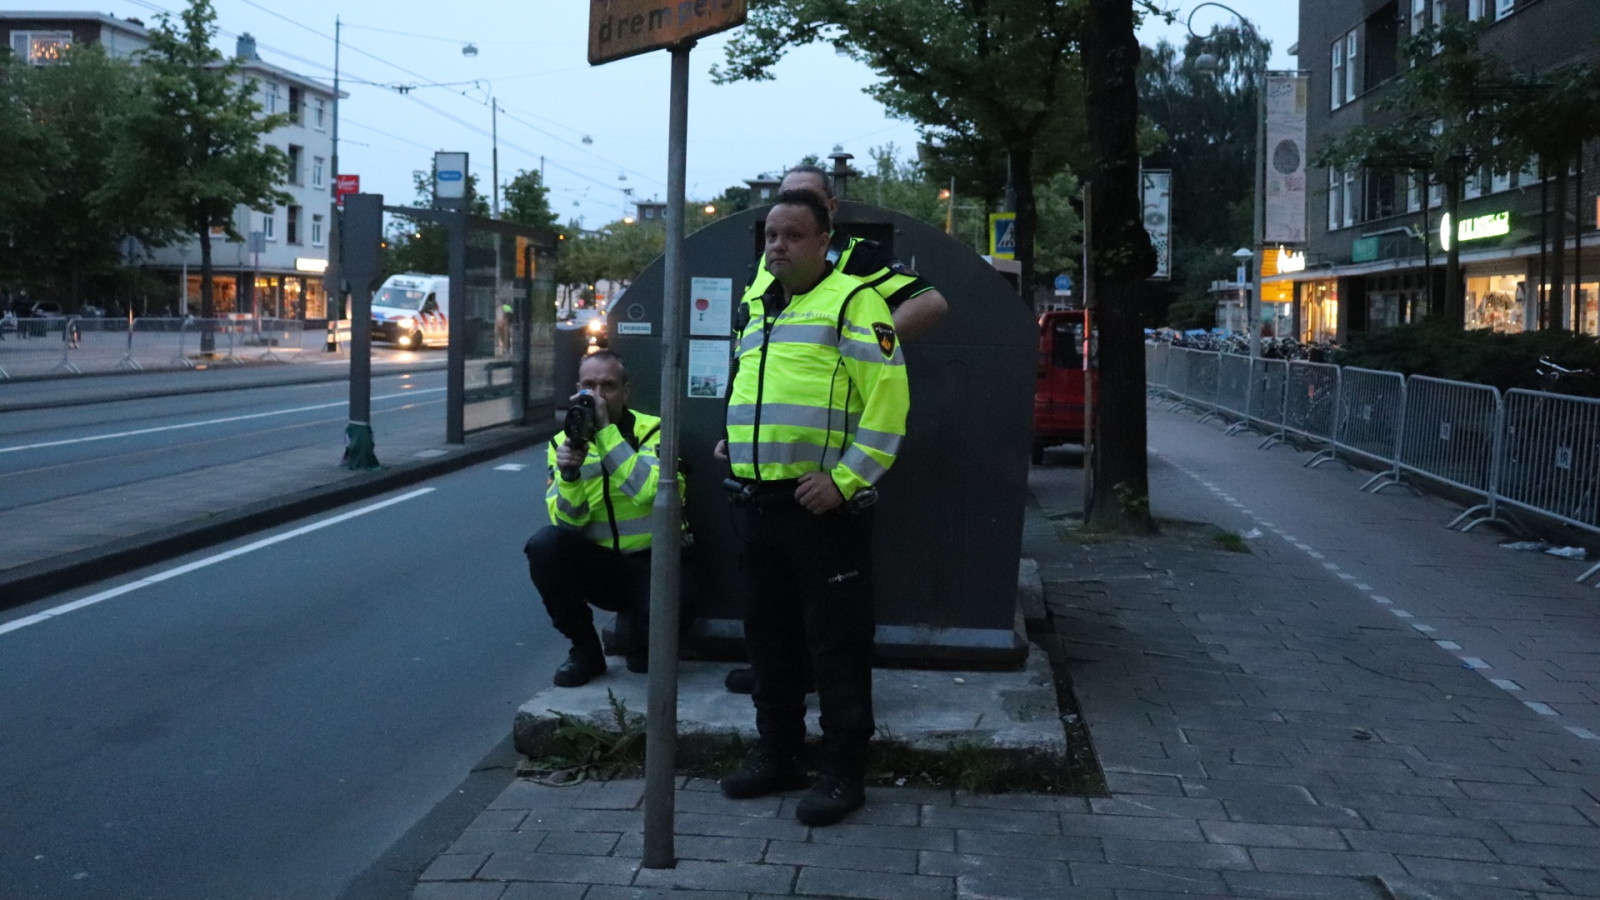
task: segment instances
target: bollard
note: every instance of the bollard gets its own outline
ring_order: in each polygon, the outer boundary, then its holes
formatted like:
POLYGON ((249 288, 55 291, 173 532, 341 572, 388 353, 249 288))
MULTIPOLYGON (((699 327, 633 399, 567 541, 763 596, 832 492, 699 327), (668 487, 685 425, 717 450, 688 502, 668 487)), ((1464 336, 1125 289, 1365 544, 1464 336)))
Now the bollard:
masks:
POLYGON ((337 353, 339 348, 337 339, 336 320, 329 320, 327 324, 327 333, 324 350, 331 353, 337 353))

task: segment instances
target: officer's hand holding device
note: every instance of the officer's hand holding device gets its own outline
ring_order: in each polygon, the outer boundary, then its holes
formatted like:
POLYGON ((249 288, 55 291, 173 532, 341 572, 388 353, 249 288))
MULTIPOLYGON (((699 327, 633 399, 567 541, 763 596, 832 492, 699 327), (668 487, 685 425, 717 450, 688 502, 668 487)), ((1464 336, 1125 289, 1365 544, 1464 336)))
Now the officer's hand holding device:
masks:
POLYGON ((567 441, 558 451, 559 469, 563 480, 570 482, 578 480, 583 459, 598 430, 606 424, 602 419, 604 412, 604 400, 592 392, 581 391, 570 398, 572 404, 567 411, 564 426, 567 441))

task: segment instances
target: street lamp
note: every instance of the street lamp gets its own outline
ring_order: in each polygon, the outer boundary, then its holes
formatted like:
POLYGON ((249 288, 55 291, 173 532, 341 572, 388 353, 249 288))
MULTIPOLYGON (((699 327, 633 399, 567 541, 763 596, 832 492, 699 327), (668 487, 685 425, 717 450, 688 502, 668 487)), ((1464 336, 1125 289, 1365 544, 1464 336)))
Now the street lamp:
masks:
MULTIPOLYGON (((1231 255, 1238 262, 1239 266, 1247 272, 1254 254, 1250 248, 1241 247, 1231 255)), ((1248 334, 1255 333, 1256 329, 1250 321, 1251 313, 1251 297, 1253 293, 1253 285, 1245 290, 1249 291, 1245 298, 1244 308, 1245 316, 1245 329, 1248 334)), ((1240 280, 1248 283, 1248 278, 1240 280)))
MULTIPOLYGON (((1252 220, 1251 243, 1249 250, 1243 248, 1234 254, 1235 258, 1252 259, 1263 245, 1264 143, 1264 81, 1265 69, 1251 66, 1249 70, 1249 83, 1256 96, 1255 143, 1252 159, 1254 182, 1252 198, 1252 220)), ((1246 301, 1249 352, 1252 357, 1260 356, 1260 330, 1257 320, 1261 281, 1261 266, 1253 261, 1250 266, 1249 291, 1246 301)), ((1194 6, 1184 24, 1190 36, 1204 42, 1210 38, 1194 31, 1192 21, 1196 13, 1205 7, 1212 6, 1225 10, 1235 16, 1256 44, 1260 43, 1259 33, 1253 24, 1242 14, 1225 4, 1209 0, 1194 6)), ((1207 52, 1196 55, 1195 68, 1203 72, 1216 73, 1220 61, 1215 54, 1207 52)))

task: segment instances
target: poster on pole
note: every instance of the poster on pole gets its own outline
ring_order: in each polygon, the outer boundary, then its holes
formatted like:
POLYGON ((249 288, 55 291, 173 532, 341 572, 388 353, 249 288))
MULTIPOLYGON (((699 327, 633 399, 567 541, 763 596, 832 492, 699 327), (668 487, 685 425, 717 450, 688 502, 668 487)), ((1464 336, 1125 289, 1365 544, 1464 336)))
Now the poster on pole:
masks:
POLYGON ((1144 224, 1157 257, 1156 271, 1149 277, 1153 280, 1169 280, 1171 272, 1171 170, 1143 170, 1141 174, 1141 193, 1144 224))
POLYGON ((1306 241, 1306 192, 1307 77, 1292 73, 1269 73, 1266 78, 1265 101, 1265 151, 1263 240, 1267 243, 1300 243, 1306 241))

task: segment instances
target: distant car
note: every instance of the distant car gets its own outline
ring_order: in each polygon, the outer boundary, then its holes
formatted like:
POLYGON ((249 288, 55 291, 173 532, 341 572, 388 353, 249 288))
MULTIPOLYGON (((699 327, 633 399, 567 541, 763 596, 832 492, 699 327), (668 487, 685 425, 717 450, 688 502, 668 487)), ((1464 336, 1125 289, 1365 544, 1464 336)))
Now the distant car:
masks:
POLYGON ((30 316, 37 318, 62 318, 64 314, 60 305, 53 301, 38 301, 33 304, 30 310, 30 316))
POLYGON ((83 317, 91 317, 98 318, 106 316, 106 310, 98 306, 86 304, 80 307, 78 314, 83 317))

